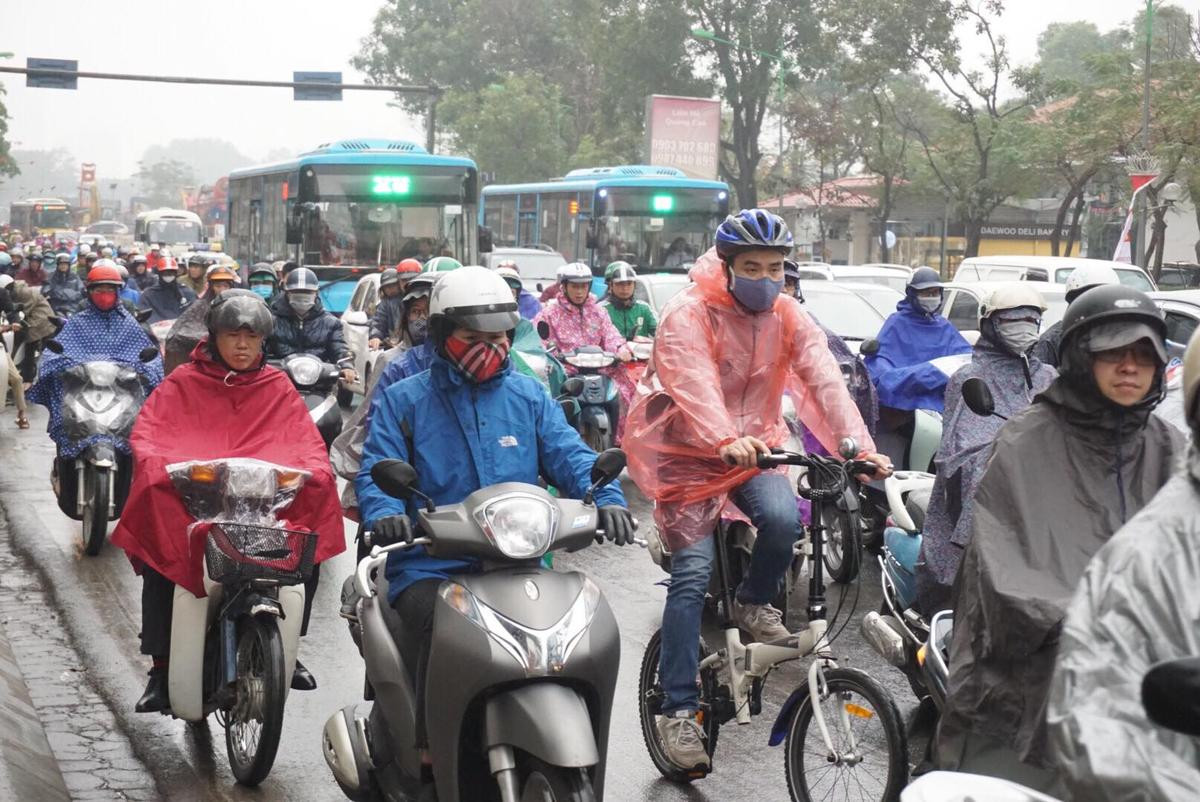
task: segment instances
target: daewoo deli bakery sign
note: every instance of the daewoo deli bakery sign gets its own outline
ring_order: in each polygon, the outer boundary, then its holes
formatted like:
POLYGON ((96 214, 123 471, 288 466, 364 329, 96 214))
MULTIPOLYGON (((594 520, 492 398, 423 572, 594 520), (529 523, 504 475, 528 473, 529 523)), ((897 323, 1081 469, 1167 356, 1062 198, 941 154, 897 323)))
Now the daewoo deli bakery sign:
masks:
MULTIPOLYGON (((1046 225, 1038 224, 986 224, 981 227, 980 233, 982 238, 993 239, 1042 240, 1050 240, 1053 236, 1056 227, 1051 224, 1046 225)), ((1060 239, 1067 239, 1070 231, 1069 227, 1063 226, 1060 231, 1060 239)))

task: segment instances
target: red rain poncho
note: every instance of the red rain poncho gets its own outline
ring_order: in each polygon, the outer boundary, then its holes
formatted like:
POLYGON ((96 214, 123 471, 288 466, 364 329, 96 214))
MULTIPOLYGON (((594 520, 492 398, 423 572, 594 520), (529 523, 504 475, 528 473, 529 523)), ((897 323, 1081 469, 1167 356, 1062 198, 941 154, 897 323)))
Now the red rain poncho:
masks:
POLYGON ((742 436, 755 436, 770 446, 782 445, 789 436, 780 411, 783 393, 790 390, 799 418, 830 453, 837 453, 840 438, 852 436, 864 452, 876 448, 845 386, 840 370, 828 347, 825 334, 793 299, 780 295, 770 313, 752 314, 736 304, 728 291, 725 268, 712 249, 694 265, 689 276, 695 283, 666 304, 658 330, 653 355, 628 415, 624 443, 629 459, 629 471, 641 490, 656 501, 655 519, 668 547, 675 551, 710 535, 730 491, 759 471, 728 466, 719 459, 716 449, 742 436))
POLYGON ((335 481, 322 439, 302 399, 284 373, 270 366, 238 375, 213 361, 203 340, 192 352, 192 361, 175 369, 148 398, 130 436, 135 461, 132 486, 120 522, 110 540, 125 551, 138 572, 144 563, 197 596, 203 596, 203 542, 190 546, 188 528, 194 521, 166 472, 166 465, 189 460, 246 457, 304 470, 312 474, 292 504, 278 514, 291 528, 319 532, 316 562, 331 558, 345 549, 344 530, 335 481))

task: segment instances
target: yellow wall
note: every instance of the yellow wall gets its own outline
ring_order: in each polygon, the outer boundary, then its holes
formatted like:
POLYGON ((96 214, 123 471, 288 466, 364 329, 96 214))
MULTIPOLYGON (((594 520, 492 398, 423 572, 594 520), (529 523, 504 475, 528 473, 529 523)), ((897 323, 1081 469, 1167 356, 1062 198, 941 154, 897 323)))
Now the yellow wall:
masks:
MULTIPOLYGON (((998 256, 1002 255, 1025 256, 1052 256, 1050 240, 989 239, 981 239, 978 254, 980 256, 998 256)), ((1078 244, 1077 242, 1072 254, 1078 256, 1078 244)))

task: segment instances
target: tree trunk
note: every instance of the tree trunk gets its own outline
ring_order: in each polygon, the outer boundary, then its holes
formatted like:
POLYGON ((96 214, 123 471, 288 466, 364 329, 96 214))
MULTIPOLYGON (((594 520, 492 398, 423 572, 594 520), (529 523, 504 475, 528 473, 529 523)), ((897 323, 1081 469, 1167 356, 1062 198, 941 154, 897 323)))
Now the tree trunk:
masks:
POLYGON ((1085 205, 1085 199, 1082 191, 1077 194, 1075 207, 1070 228, 1068 234, 1068 240, 1064 255, 1069 258, 1072 253, 1074 243, 1081 240, 1080 221, 1085 205))
POLYGON ((1054 227, 1050 237, 1051 251, 1051 255, 1057 257, 1061 255, 1060 251, 1061 247, 1060 236, 1068 212, 1075 198, 1076 192, 1072 186, 1064 196, 1057 210, 1054 227))
POLYGON ((965 242, 964 259, 978 256, 978 252, 981 239, 981 229, 983 224, 983 220, 972 219, 965 221, 965 242))

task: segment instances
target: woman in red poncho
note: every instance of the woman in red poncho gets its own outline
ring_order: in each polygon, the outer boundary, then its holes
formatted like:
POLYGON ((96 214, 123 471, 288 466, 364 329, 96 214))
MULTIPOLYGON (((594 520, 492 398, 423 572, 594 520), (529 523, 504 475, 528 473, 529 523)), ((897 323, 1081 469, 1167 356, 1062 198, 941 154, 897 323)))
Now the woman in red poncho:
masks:
MULTIPOLYGON (((345 548, 342 518, 334 479, 322 439, 300 397, 284 373, 263 363, 262 344, 273 328, 272 316, 261 298, 247 290, 228 290, 212 303, 207 319, 209 336, 195 347, 190 362, 177 368, 149 397, 133 429, 134 477, 127 504, 111 542, 124 549, 143 580, 141 651, 154 659, 148 686, 135 708, 140 713, 168 709, 167 666, 175 584, 203 597, 203 560, 189 556, 187 528, 194 521, 167 475, 166 465, 188 460, 246 457, 302 469, 312 474, 292 504, 281 513, 289 527, 318 532, 316 563, 337 555, 345 548)), ((298 660, 291 686, 299 690, 313 690, 317 683, 298 660)), ((317 565, 307 585, 302 636, 307 628, 318 577, 317 565)))

